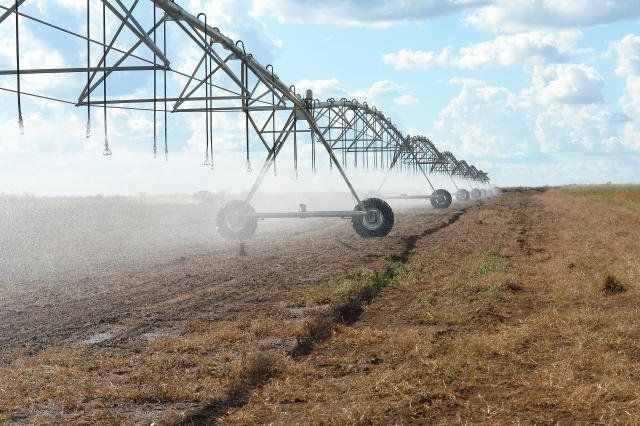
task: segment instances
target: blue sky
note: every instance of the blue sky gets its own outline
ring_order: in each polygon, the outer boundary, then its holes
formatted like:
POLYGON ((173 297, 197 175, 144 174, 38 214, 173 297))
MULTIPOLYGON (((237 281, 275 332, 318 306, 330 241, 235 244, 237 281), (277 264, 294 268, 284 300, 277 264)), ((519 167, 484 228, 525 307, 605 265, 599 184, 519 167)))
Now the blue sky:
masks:
MULTIPOLYGON (((220 0, 213 2, 193 0, 177 2, 194 13, 206 10, 210 23, 232 37, 244 39, 247 49, 263 63, 272 63, 281 79, 302 89, 313 88, 317 97, 353 97, 373 103, 408 133, 428 135, 442 149, 448 149, 488 172, 497 185, 530 185, 596 182, 636 182, 640 180, 640 36, 640 3, 636 0, 604 1, 582 0, 419 0, 415 1, 309 0, 220 0)), ((160 164, 149 157, 149 114, 113 114, 113 158, 100 157, 101 139, 95 134, 89 142, 83 137, 84 113, 69 107, 25 100, 25 136, 17 131, 14 95, 0 94, 0 192, 65 193, 118 192, 113 182, 120 177, 131 190, 145 190, 139 181, 166 181, 168 191, 195 190, 196 185, 175 183, 203 179, 198 168, 202 136, 197 118, 171 123, 171 162, 160 164)), ((32 25, 24 26, 26 65, 72 63, 81 56, 80 45, 63 43, 32 25)), ((27 0, 25 9, 82 32, 82 0, 27 0)), ((239 158, 241 149, 235 118, 218 118, 220 154, 239 158)), ((26 79, 25 87, 56 96, 77 97, 78 81, 26 79)), ((12 22, 0 25, 0 69, 12 66, 12 22)), ((149 86, 149 79, 134 84, 124 79, 114 84, 123 92, 149 86)), ((186 67, 192 59, 184 52, 176 63, 186 67)), ((13 87, 16 83, 10 78, 0 78, 0 87, 13 87)), ((211 182, 206 189, 220 190, 211 182)))

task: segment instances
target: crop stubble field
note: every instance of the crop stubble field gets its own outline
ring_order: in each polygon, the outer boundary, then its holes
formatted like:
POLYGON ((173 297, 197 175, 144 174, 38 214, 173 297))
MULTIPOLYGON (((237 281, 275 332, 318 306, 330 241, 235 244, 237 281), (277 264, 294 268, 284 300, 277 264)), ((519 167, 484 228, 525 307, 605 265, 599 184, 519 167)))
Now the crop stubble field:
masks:
MULTIPOLYGON (((182 207, 159 220, 161 229, 184 219, 183 226, 164 230, 167 239, 139 248, 134 234, 125 245, 103 244, 124 258, 116 259, 107 251, 101 259, 93 241, 83 251, 103 266, 84 269, 68 260, 76 256, 73 250, 63 258, 73 271, 47 280, 49 260, 40 254, 52 249, 20 249, 26 261, 8 261, 0 301, 0 421, 22 423, 76 422, 157 423, 315 423, 614 422, 640 422, 640 312, 638 307, 640 216, 635 208, 640 197, 638 186, 509 190, 497 198, 461 205, 442 213, 416 207, 399 213, 391 236, 378 240, 359 240, 346 221, 316 221, 261 230, 242 256, 236 245, 209 241, 198 220, 185 221, 185 211, 209 214, 207 205, 182 207), (30 277, 19 285, 13 285, 16 276, 30 277)), ((153 227, 138 230, 140 242, 158 231, 153 227)))

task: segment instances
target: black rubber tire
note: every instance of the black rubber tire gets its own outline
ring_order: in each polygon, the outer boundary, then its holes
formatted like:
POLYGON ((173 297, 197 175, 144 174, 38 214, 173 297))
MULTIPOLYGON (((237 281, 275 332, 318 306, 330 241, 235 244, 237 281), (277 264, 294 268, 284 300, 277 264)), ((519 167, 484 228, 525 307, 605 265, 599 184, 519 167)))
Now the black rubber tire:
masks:
POLYGON ((462 202, 471 200, 470 199, 470 192, 464 189, 461 189, 456 192, 456 198, 457 200, 462 202))
POLYGON ((481 193, 479 189, 475 189, 475 188, 471 191, 470 196, 471 194, 471 198, 476 199, 481 197, 481 193))
POLYGON ((437 189, 432 195, 430 199, 431 204, 434 208, 439 209, 446 209, 450 207, 452 203, 452 196, 447 190, 443 189, 437 189))
MULTIPOLYGON (((360 216, 352 218, 352 225, 356 233, 362 237, 366 238, 383 237, 388 235, 392 229, 394 224, 394 213, 390 206, 383 200, 376 198, 369 198, 361 201, 364 208, 368 211, 375 211, 376 222, 371 222, 369 216, 360 216)), ((353 209, 358 212, 361 208, 357 206, 353 209)))
POLYGON ((244 240, 248 239, 255 233, 257 226, 257 218, 247 217, 238 217, 238 215, 255 213, 255 210, 249 204, 242 201, 229 201, 222 207, 218 213, 216 223, 218 232, 223 238, 234 240, 244 240))

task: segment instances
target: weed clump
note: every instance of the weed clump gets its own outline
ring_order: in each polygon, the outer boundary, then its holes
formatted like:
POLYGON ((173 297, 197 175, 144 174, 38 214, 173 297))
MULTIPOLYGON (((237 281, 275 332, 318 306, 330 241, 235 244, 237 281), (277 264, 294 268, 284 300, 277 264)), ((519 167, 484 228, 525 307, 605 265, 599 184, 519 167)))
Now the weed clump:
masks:
POLYGON ((236 399, 241 398, 253 389, 263 384, 276 374, 276 363, 271 355, 263 353, 258 353, 248 356, 244 356, 241 364, 236 369, 232 371, 232 380, 228 392, 230 398, 236 399))
POLYGON ((317 288, 304 295, 305 306, 313 306, 324 305, 325 309, 306 321, 301 332, 296 338, 297 343, 295 348, 289 354, 294 357, 305 355, 310 351, 314 343, 324 340, 329 336, 337 324, 349 324, 357 320, 363 311, 364 305, 369 302, 384 288, 395 283, 397 278, 405 272, 402 263, 393 262, 388 264, 383 269, 355 268, 347 270, 344 278, 333 282, 329 285, 317 288))
POLYGON ((309 306, 327 304, 342 304, 353 299, 366 302, 370 300, 383 288, 395 282, 395 280, 403 271, 402 265, 398 263, 390 263, 382 270, 363 268, 352 268, 347 271, 344 278, 333 282, 327 286, 325 286, 315 289, 304 295, 305 305, 309 306))
POLYGON ((506 315, 502 313, 501 307, 514 295, 524 290, 517 280, 518 276, 518 271, 510 267, 506 258, 496 251, 484 250, 477 250, 464 258, 460 264, 457 271, 449 277, 445 286, 435 289, 423 291, 416 294, 416 303, 421 309, 416 322, 423 326, 444 325, 452 327, 468 325, 472 322, 484 322, 494 324, 504 321, 506 315))
POLYGON ((611 275, 607 275, 605 279, 602 287, 602 291, 606 294, 617 294, 622 293, 627 291, 627 287, 619 281, 615 276, 611 275))
POLYGON ((499 297, 501 296, 505 279, 510 278, 513 272, 509 267, 505 258, 496 252, 479 250, 464 260, 455 276, 450 280, 450 287, 453 292, 469 296, 489 291, 499 297))

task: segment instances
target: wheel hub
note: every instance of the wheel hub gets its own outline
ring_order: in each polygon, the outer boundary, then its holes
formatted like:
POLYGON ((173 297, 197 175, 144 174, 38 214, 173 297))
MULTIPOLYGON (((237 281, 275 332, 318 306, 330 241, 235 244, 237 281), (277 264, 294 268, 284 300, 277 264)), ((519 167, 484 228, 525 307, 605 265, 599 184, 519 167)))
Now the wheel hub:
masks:
POLYGON ((446 198, 444 195, 440 193, 441 194, 436 195, 435 200, 437 206, 442 206, 446 204, 446 198))
POLYGON ((228 201, 221 209, 218 213, 216 224, 219 232, 225 238, 237 240, 243 240, 249 238, 255 232, 257 225, 257 220, 254 215, 255 211, 250 205, 245 202, 237 201, 228 201))
POLYGON ((246 226, 247 222, 246 216, 245 216, 240 212, 232 212, 227 215, 225 219, 225 224, 230 230, 234 232, 238 232, 242 230, 246 226))
POLYGON ((376 209, 371 209, 367 211, 367 215, 364 218, 363 223, 366 228, 372 230, 376 230, 382 225, 383 221, 382 213, 376 209))

